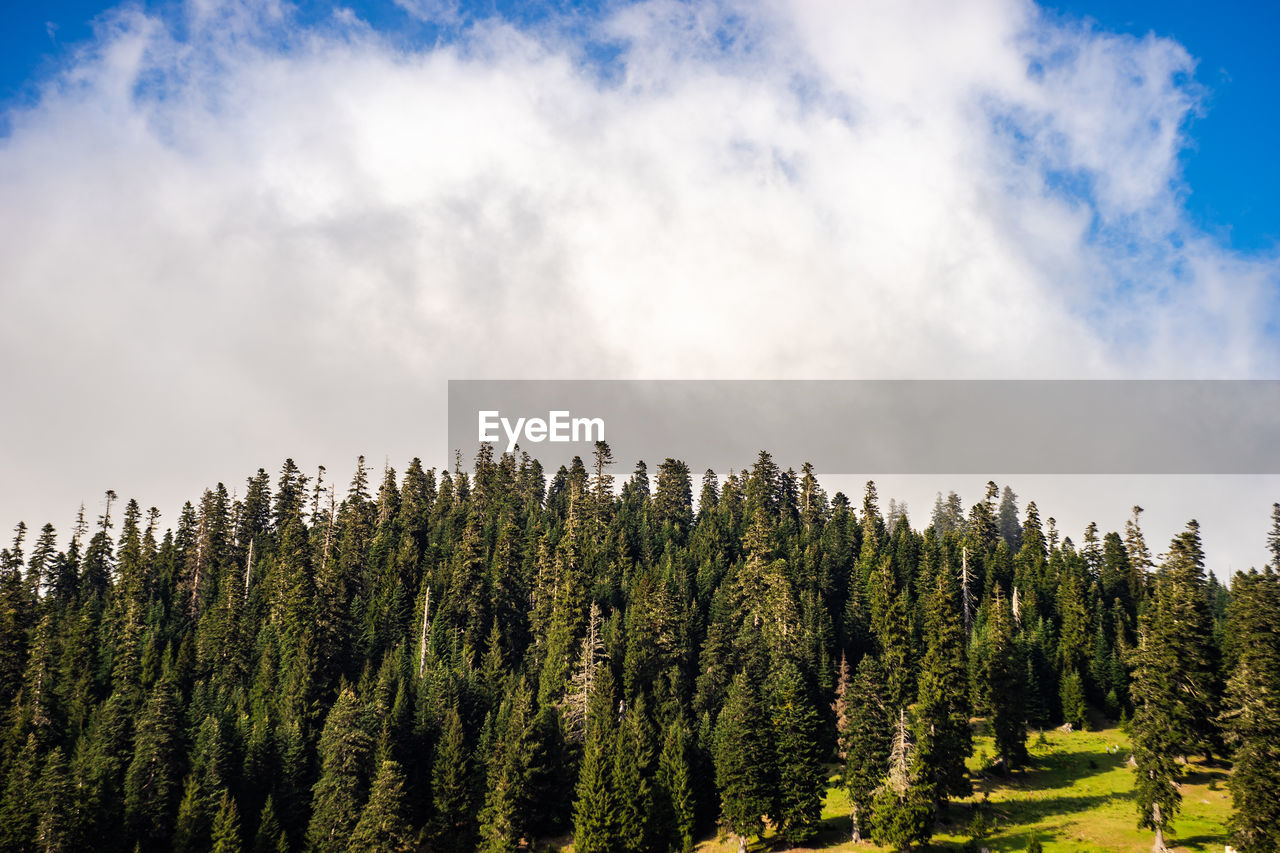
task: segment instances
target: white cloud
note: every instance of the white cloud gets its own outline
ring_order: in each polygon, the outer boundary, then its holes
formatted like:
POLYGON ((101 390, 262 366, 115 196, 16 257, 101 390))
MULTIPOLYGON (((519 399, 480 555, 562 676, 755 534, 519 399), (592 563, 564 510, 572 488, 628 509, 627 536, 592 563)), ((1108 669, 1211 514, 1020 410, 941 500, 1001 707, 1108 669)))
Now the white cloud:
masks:
MULTIPOLYGON (((316 30, 291 31, 289 9, 277 3, 198 1, 188 5, 182 40, 163 22, 130 8, 114 14, 0 142, 0 355, 11 414, 3 429, 4 517, 37 503, 60 513, 95 484, 158 501, 292 454, 333 467, 358 452, 433 455, 441 433, 444 378, 487 376, 1271 376, 1276 259, 1233 255, 1187 223, 1178 160, 1200 99, 1187 51, 1171 41, 1114 35, 1056 19, 1023 2, 638 3, 586 24, 588 37, 622 50, 607 74, 598 74, 580 22, 522 30, 494 19, 461 25, 457 41, 414 52, 390 43, 346 11, 316 30), (138 459, 159 453, 173 460, 168 473, 138 459)), ((414 0, 411 10, 428 19, 455 8, 414 0)))

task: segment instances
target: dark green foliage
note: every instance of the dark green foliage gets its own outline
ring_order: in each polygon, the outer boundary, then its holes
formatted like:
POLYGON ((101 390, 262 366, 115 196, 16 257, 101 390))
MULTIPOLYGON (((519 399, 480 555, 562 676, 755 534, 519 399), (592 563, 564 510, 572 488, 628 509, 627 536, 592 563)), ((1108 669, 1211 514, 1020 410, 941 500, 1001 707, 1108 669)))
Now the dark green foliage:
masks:
POLYGON ((768 702, 777 777, 774 802, 770 814, 784 841, 795 846, 809 840, 816 831, 821 812, 826 780, 819 748, 819 717, 811 701, 800 671, 788 660, 770 677, 768 702))
MULTIPOLYGON (((1232 751, 1234 768, 1229 783, 1235 807, 1231 824, 1233 845, 1242 853, 1252 853, 1280 849, 1280 633, 1277 629, 1277 616, 1280 612, 1280 575, 1269 566, 1262 572, 1238 573, 1233 580, 1229 627, 1234 664, 1228 681, 1223 719, 1232 751)), ((1280 550, 1280 537, 1273 532, 1272 547, 1280 550)), ((1276 505, 1277 530, 1280 530, 1280 505, 1276 505)))
MULTIPOLYGON (((361 459, 347 489, 334 489, 324 468, 307 477, 288 459, 274 478, 261 468, 239 486, 202 489, 164 531, 156 511, 110 492, 87 523, 83 510, 62 551, 52 525, 30 542, 22 524, 0 555, 0 844, 5 850, 90 849, 136 851, 427 849, 435 853, 526 848, 569 834, 586 851, 690 850, 718 819, 743 842, 767 826, 785 843, 804 843, 818 824, 828 765, 837 759, 854 807, 855 829, 901 847, 926 839, 934 811, 967 792, 971 714, 989 717, 1006 768, 1025 760, 1025 727, 1082 722, 1088 707, 1133 715, 1146 821, 1164 823, 1176 811, 1175 759, 1191 751, 1235 751, 1236 845, 1250 852, 1276 846, 1274 683, 1274 581, 1239 580, 1235 600, 1206 573, 1196 526, 1176 537, 1157 575, 1134 516, 1121 536, 1089 526, 1078 551, 1031 502, 1020 525, 1015 495, 992 484, 967 514, 957 495, 938 502, 930 529, 914 531, 903 507, 868 484, 859 507, 822 489, 810 464, 789 471, 764 452, 739 473, 703 475, 698 504, 686 463, 638 464, 615 495, 612 452, 602 442, 589 462, 576 458, 549 477, 537 461, 484 447, 471 470, 369 470, 361 459)), ((1270 543, 1280 555, 1280 509, 1270 543)))
POLYGON ((1002 590, 997 585, 995 597, 990 601, 985 673, 985 684, 991 707, 996 750, 1007 771, 1022 765, 1026 760, 1025 690, 1023 680, 1026 668, 1014 636, 1013 616, 1009 603, 1003 596, 1002 590))
POLYGON ((349 848, 351 836, 359 819, 368 789, 370 762, 372 758, 372 740, 365 728, 360 706, 351 688, 343 690, 327 716, 318 749, 320 775, 313 789, 311 820, 307 832, 308 842, 312 851, 331 851, 339 853, 349 848))
POLYGON ((934 810, 934 796, 929 783, 924 777, 915 747, 911 740, 906 711, 900 709, 891 742, 887 772, 875 796, 872 806, 871 826, 873 840, 899 851, 909 851, 916 844, 926 841, 932 834, 934 810))
POLYGON ((243 849, 242 832, 236 803, 229 793, 223 793, 213 824, 212 839, 212 853, 240 853, 243 849))
POLYGON ((763 830, 763 817, 771 809, 775 767, 771 766, 770 757, 774 755, 764 708, 757 688, 745 672, 739 672, 734 678, 723 708, 716 722, 714 738, 715 779, 721 797, 721 811, 724 822, 739 839, 741 848, 748 836, 761 834, 763 830))
POLYGON ((446 715, 436 752, 432 775, 432 789, 434 804, 431 832, 435 849, 459 853, 472 849, 476 831, 476 794, 472 780, 472 763, 461 717, 456 707, 450 707, 446 715))
POLYGON ((388 853, 408 853, 413 850, 410 827, 405 817, 406 807, 404 791, 405 779, 400 767, 394 760, 384 760, 381 765, 376 776, 369 799, 350 839, 350 849, 357 851, 384 851, 388 853))
POLYGON ((916 741, 921 763, 939 801, 967 795, 970 787, 965 762, 972 752, 972 738, 964 652, 964 634, 956 604, 956 589, 950 573, 944 570, 938 572, 925 601, 925 626, 926 650, 921 666, 916 709, 916 741))
POLYGON ((883 692, 883 672, 877 661, 868 655, 860 663, 847 697, 847 721, 840 733, 840 745, 845 754, 844 781, 851 803, 852 840, 860 841, 869 827, 872 799, 886 772, 892 735, 892 723, 883 692))
POLYGON ((1152 829, 1156 835, 1155 850, 1162 850, 1164 834, 1180 807, 1182 797, 1176 785, 1180 773, 1177 758, 1181 745, 1177 722, 1178 686, 1179 675, 1168 635, 1180 629, 1171 619, 1169 610, 1159 604, 1143 614, 1139 630, 1139 643, 1132 656, 1133 677, 1131 688, 1134 714, 1129 726, 1135 765, 1135 800, 1139 815, 1139 826, 1152 829))
POLYGON ((656 842, 665 849, 685 853, 692 850, 695 825, 695 807, 692 775, 689 758, 689 735, 682 720, 677 716, 667 727, 659 760, 655 789, 656 829, 656 842))

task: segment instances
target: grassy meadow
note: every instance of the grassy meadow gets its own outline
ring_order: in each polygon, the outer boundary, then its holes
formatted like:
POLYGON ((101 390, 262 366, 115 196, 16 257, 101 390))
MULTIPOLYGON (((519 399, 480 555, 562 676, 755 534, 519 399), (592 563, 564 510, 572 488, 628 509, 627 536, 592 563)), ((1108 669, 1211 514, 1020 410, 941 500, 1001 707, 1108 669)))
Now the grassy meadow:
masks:
MULTIPOLYGON (((1008 777, 981 771, 994 749, 989 734, 975 737, 975 754, 969 762, 975 778, 973 797, 951 804, 945 828, 935 835, 927 849, 939 851, 988 850, 1009 853, 1025 850, 1032 838, 1039 838, 1045 853, 1145 853, 1152 848, 1152 833, 1136 828, 1137 815, 1132 799, 1132 769, 1125 764, 1128 757, 1128 739, 1117 727, 1094 731, 1032 733, 1028 741, 1031 766, 1008 777), (1109 754, 1108 747, 1120 747, 1109 754)), ((1224 767, 1208 767, 1194 759, 1182 778, 1183 804, 1167 842, 1172 850, 1194 853, 1223 853, 1231 803, 1226 784, 1228 773, 1224 767)), ((833 776, 824 806, 822 831, 809 850, 869 852, 885 849, 868 843, 853 845, 849 840, 849 806, 838 776, 833 776)), ((700 843, 698 853, 736 853, 736 842, 727 837, 700 843)), ((771 839, 750 845, 753 852, 773 849, 771 839)))

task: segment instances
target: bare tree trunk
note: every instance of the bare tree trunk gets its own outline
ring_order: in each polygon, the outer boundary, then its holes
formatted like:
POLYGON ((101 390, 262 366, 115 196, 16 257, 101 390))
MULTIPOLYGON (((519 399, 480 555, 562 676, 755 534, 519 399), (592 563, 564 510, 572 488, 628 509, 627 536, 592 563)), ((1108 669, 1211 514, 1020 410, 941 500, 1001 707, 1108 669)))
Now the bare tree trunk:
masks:
POLYGON ((851 841, 854 843, 861 843, 862 839, 858 819, 858 807, 855 802, 852 806, 852 811, 851 815, 852 827, 851 841))
POLYGON ((747 853, 747 842, 745 836, 741 835, 738 835, 738 853, 747 853))
POLYGON ((1164 842, 1163 823, 1159 802, 1154 802, 1152 808, 1152 818, 1155 829, 1155 836, 1153 846, 1153 853, 1164 853, 1167 849, 1164 842))
POLYGON ((430 587, 428 586, 426 590, 423 612, 420 645, 419 678, 425 673, 425 668, 430 607, 430 587))

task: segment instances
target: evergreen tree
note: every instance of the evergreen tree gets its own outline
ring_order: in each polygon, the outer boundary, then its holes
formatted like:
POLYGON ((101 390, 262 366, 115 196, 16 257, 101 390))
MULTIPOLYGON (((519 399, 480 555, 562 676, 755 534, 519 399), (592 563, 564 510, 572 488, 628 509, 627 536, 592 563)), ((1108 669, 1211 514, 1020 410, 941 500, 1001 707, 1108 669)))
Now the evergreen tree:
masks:
POLYGON ((964 635, 955 604, 956 591, 949 572, 939 571, 925 603, 925 624, 926 650, 922 663, 918 691, 916 740, 922 765, 940 803, 952 796, 959 797, 967 795, 970 789, 965 762, 973 750, 964 655, 964 635))
POLYGON ((320 775, 313 788, 311 820, 307 832, 308 842, 312 851, 341 853, 349 849, 353 832, 361 814, 368 788, 369 765, 372 755, 372 739, 365 730, 361 706, 350 687, 343 689, 327 716, 318 749, 320 775))
POLYGON ((1143 614, 1139 631, 1139 643, 1132 656, 1133 676, 1131 692, 1135 712, 1129 726, 1135 765, 1135 798, 1139 814, 1139 826, 1153 830, 1155 834, 1153 849, 1157 853, 1165 850, 1165 833, 1180 807, 1181 797, 1177 784, 1179 769, 1175 759, 1180 743, 1175 714, 1178 675, 1171 647, 1166 641, 1170 633, 1179 629, 1170 620, 1170 611, 1159 605, 1143 614))
POLYGON ((243 849, 243 841, 241 835, 241 828, 236 803, 229 793, 224 792, 216 815, 213 823, 212 840, 212 853, 240 853, 243 849))
POLYGON ((911 738, 905 709, 899 710, 889 756, 888 771, 874 799, 872 810, 872 835, 877 842, 904 853, 917 843, 926 841, 932 833, 934 795, 927 781, 923 780, 911 738))
POLYGON ((451 853, 462 853, 473 849, 476 831, 475 818, 475 800, 471 775, 471 760, 461 717, 456 706, 451 706, 445 716, 432 770, 433 815, 431 827, 432 848, 451 853))
POLYGON ((62 751, 59 747, 54 747, 45 759, 45 764, 36 787, 35 796, 39 813, 34 849, 42 853, 70 853, 79 847, 76 835, 74 789, 62 751))
POLYGON ((365 806, 351 836, 349 849, 355 851, 384 851, 388 853, 408 853, 414 849, 411 839, 411 831, 405 816, 404 790, 405 780, 399 765, 394 760, 384 760, 377 773, 368 802, 365 806))
MULTIPOLYGON (((1263 572, 1237 573, 1233 581, 1228 633, 1233 639, 1234 664, 1228 683, 1223 720, 1232 749, 1233 769, 1229 782, 1235 809, 1231 819, 1232 845, 1242 853, 1257 853, 1280 849, 1280 636, 1275 627, 1280 608, 1280 575, 1269 566, 1263 572)), ((1280 505, 1276 505, 1277 528, 1272 531, 1270 545, 1280 549, 1280 505)))
POLYGON ((655 805, 657 812, 657 841, 663 848, 680 853, 692 851, 695 826, 695 804, 693 782, 689 758, 689 736, 682 720, 677 716, 667 726, 662 750, 659 756, 655 792, 655 805))
POLYGON ((1014 638, 1011 609, 998 586, 994 598, 990 601, 985 682, 991 705, 996 750, 1007 771, 1022 765, 1026 760, 1026 731, 1024 705, 1024 685, 1025 663, 1021 658, 1020 649, 1014 638))
POLYGON ((577 784, 577 797, 574 804, 574 848, 585 853, 606 853, 621 846, 620 830, 617 823, 618 801, 613 776, 614 754, 617 726, 613 681, 610 669, 605 665, 601 665, 595 678, 587 726, 587 736, 577 784))
POLYGON ((767 756, 773 755, 765 713, 757 689, 745 672, 739 672, 734 678, 723 708, 715 724, 714 749, 716 784, 720 791, 722 816, 727 826, 738 838, 739 853, 745 853, 748 835, 761 835, 763 831, 763 816, 771 809, 771 792, 775 774, 767 756))
POLYGON ((172 683, 164 680, 155 689, 138 721, 133 757, 124 780, 125 816, 131 836, 137 839, 142 850, 167 850, 171 846, 170 839, 179 789, 179 775, 182 757, 179 727, 181 710, 180 700, 172 683))
POLYGON ((872 799, 886 772, 892 735, 891 722, 884 692, 884 680, 881 668, 873 656, 865 656, 859 664, 849 695, 847 725, 840 733, 840 745, 846 756, 844 771, 844 784, 850 798, 851 808, 852 840, 857 843, 863 839, 863 831, 869 829, 872 799))
POLYGON ((802 844, 810 839, 816 831, 821 814, 825 780, 819 749, 819 717, 810 700, 800 672, 792 662, 786 660, 770 678, 769 703, 777 778, 775 800, 769 812, 784 841, 792 845, 802 844))

